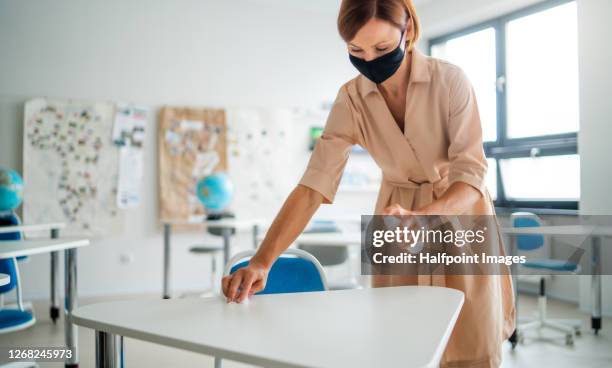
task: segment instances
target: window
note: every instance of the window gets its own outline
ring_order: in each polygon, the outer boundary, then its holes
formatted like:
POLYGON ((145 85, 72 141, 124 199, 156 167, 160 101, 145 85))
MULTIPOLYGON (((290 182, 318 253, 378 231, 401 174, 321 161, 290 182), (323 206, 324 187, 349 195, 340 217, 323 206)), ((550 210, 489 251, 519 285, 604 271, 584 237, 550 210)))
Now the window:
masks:
POLYGON ((483 138, 489 166, 486 182, 497 206, 568 209, 577 209, 580 195, 580 161, 577 152, 577 133, 579 126, 577 12, 575 0, 548 0, 520 11, 450 34, 430 40, 430 55, 460 66, 468 76, 476 93, 483 126, 483 138))
POLYGON ((542 201, 575 201, 579 200, 580 176, 579 155, 560 155, 531 158, 523 158, 501 159, 500 162, 502 170, 502 181, 504 185, 506 198, 513 200, 542 201), (517 177, 529 178, 529 180, 511 180, 517 177))
POLYGON ((474 89, 479 103, 480 113, 483 124, 483 141, 495 141, 497 136, 497 130, 496 117, 497 113, 495 84, 496 78, 495 30, 495 28, 488 28, 462 37, 458 37, 449 41, 432 46, 432 55, 436 57, 450 61, 460 66, 469 77, 474 89))
POLYGON ((508 120, 508 138, 517 138, 574 132, 578 131, 578 82, 577 27, 576 4, 572 2, 567 4, 508 22, 506 29, 506 64, 508 120))

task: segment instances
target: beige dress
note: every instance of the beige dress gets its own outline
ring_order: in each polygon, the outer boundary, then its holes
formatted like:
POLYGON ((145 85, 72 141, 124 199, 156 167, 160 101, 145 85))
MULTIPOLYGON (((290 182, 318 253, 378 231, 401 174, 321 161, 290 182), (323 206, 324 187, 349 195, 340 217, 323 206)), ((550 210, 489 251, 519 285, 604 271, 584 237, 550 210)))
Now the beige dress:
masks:
MULTIPOLYGON (((407 93, 404 133, 399 128, 376 85, 363 76, 359 76, 342 86, 330 113, 323 135, 319 139, 300 184, 316 190, 324 196, 326 203, 332 203, 352 146, 358 144, 365 148, 382 170, 383 178, 376 205, 376 213, 381 214, 384 208, 396 203, 407 209, 418 209, 441 196, 453 182, 465 182, 482 192, 481 201, 461 214, 494 215, 494 207, 484 183, 487 166, 482 144, 482 129, 476 98, 471 84, 461 69, 447 62, 429 57, 414 49, 411 53, 411 70, 407 93)), ((442 359, 442 367, 498 367, 501 363, 501 344, 514 330, 515 319, 514 300, 510 275, 475 276, 437 275, 419 275, 415 276, 373 276, 372 287, 408 285, 435 285, 458 289, 465 293, 465 303, 442 359)))

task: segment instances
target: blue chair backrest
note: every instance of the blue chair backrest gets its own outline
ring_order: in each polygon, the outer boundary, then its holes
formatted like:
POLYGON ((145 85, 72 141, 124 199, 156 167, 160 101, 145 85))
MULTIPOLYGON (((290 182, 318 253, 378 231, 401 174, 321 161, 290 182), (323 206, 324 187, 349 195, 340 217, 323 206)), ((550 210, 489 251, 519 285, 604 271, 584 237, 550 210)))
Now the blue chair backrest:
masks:
MULTIPOLYGON (((6 285, 0 286, 0 294, 8 292, 14 289, 16 286, 17 275, 16 270, 16 266, 14 258, 9 258, 7 259, 0 259, 0 273, 9 275, 11 281, 6 285)), ((0 227, 13 226, 20 224, 19 218, 13 213, 0 215, 0 227)), ((9 233, 0 233, 0 247, 2 246, 1 241, 21 240, 22 236, 21 232, 13 232, 9 233)))
POLYGON ((16 282, 17 278, 16 266, 16 262, 14 258, 10 258, 6 259, 0 259, 0 273, 8 275, 10 277, 10 281, 7 285, 0 286, 0 294, 6 293, 12 290, 17 286, 16 282))
MULTIPOLYGON (((543 235, 518 235, 516 238, 517 249, 525 251, 529 251, 537 249, 544 245, 545 240, 543 235)), ((535 218, 523 217, 518 217, 513 220, 513 226, 518 228, 519 227, 540 227, 539 222, 535 218)))
MULTIPOLYGON (((324 291, 325 288, 318 269, 311 261, 305 259, 292 257, 284 257, 280 256, 270 269, 265 289, 257 293, 257 295, 268 294, 276 294, 305 292, 324 291)), ((232 267, 230 273, 234 273, 235 271, 248 265, 248 261, 244 261, 237 264, 232 267)))
MULTIPOLYGON (((5 214, 0 213, 0 227, 16 226, 21 224, 18 216, 11 212, 5 214)), ((9 241, 22 240, 22 232, 12 232, 10 233, 0 233, 0 241, 9 241)))

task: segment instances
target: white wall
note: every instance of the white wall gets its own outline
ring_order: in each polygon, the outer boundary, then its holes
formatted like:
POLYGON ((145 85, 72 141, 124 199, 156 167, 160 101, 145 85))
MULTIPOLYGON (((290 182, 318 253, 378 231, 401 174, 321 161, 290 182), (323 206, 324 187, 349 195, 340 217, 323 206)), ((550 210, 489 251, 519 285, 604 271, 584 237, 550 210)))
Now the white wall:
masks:
MULTIPOLYGON (((581 157, 581 213, 593 215, 612 215, 612 197, 610 193, 610 183, 612 179, 612 166, 610 162, 612 155, 612 146, 609 141, 612 136, 612 106, 610 102, 610 89, 612 85, 612 74, 609 69, 612 64, 612 48, 608 39, 612 33, 612 25, 609 20, 612 10, 612 2, 608 0, 578 0, 579 30, 580 106, 581 130, 579 138, 579 149, 581 157)), ((606 276, 603 281, 604 296, 603 303, 604 313, 612 315, 612 276, 606 276)), ((590 280, 586 277, 582 279, 581 300, 581 308, 590 308, 590 280)), ((612 243, 610 239, 605 239, 602 245, 602 260, 607 263, 607 269, 612 268, 612 243)))
MULTIPOLYGON (((355 75, 336 30, 334 13, 293 9, 285 7, 262 6, 255 1, 222 1, 176 0, 168 2, 139 0, 57 1, 0 1, 0 165, 18 168, 22 167, 22 113, 24 101, 35 96, 44 96, 133 102, 150 106, 155 110, 162 104, 170 105, 272 107, 317 106, 334 98, 340 85, 355 75)), ((162 240, 158 220, 156 132, 157 116, 151 116, 146 144, 144 178, 144 203, 126 217, 125 234, 110 234, 106 239, 94 240, 92 246, 79 252, 79 289, 82 295, 117 293, 161 292, 162 240), (121 254, 133 256, 133 264, 121 264, 121 254)), ((193 289, 206 287, 209 261, 188 255, 187 248, 202 236, 178 234, 174 237, 173 268, 173 286, 178 289, 193 289)), ((21 268, 27 297, 39 297, 48 295, 48 256, 36 256, 21 268)), ((348 208, 356 196, 340 195, 337 208, 348 208)), ((250 238, 246 235, 236 243, 242 246, 250 246, 250 238)), ((370 201, 363 199, 355 205, 362 206, 370 201)))

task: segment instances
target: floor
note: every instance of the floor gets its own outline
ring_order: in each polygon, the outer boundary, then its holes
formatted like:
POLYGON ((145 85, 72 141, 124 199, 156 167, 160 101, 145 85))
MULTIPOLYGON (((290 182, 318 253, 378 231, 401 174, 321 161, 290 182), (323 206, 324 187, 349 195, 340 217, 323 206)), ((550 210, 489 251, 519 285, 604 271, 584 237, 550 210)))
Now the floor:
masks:
MULTIPOLYGON (((605 318, 603 322, 604 328, 597 337, 587 328, 583 329, 582 335, 578 337, 573 347, 567 347, 562 339, 552 342, 535 342, 527 340, 513 352, 508 343, 504 345, 504 357, 503 368, 553 366, 557 368, 568 367, 612 367, 612 318, 605 318)), ((134 340, 125 339, 125 359, 127 367, 213 367, 213 358, 184 351, 134 340)), ((35 301, 34 306, 38 320, 35 326, 23 331, 0 336, 0 347, 55 346, 63 346, 63 323, 53 324, 48 317, 48 303, 35 301)), ((94 338, 91 330, 79 328, 80 366, 86 368, 94 366, 94 338)), ((578 311, 575 305, 550 300, 548 307, 550 316, 562 316, 566 318, 574 318, 583 320, 583 326, 590 327, 590 316, 578 311)), ((521 295, 519 309, 523 315, 528 315, 535 310, 536 302, 535 297, 521 295)), ((237 368, 250 366, 236 362, 224 361, 224 368, 237 368)), ((97 302, 113 300, 114 298, 80 300, 81 305, 97 302)), ((63 367, 62 363, 39 363, 39 367, 63 367)), ((139 296, 139 298, 156 298, 156 296, 139 296)))

